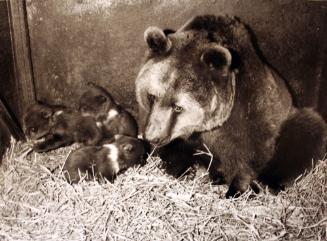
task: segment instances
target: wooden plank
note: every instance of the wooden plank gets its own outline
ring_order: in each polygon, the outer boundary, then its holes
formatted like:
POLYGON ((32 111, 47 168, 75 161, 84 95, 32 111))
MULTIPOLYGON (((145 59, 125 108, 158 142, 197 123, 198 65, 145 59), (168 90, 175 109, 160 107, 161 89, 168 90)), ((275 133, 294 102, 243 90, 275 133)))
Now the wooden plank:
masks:
MULTIPOLYGON (((22 130, 19 126, 16 120, 12 117, 2 100, 0 98, 0 117, 2 125, 1 127, 4 128, 3 125, 9 130, 13 137, 17 140, 25 140, 25 138, 24 134, 22 130)), ((0 130, 0 131, 4 131, 5 130, 0 130)))
POLYGON ((35 92, 33 74, 33 68, 31 58, 31 52, 29 38, 29 33, 27 19, 26 9, 26 5, 25 0, 7 0, 7 4, 9 11, 9 19, 10 25, 13 57, 15 78, 17 89, 17 97, 19 112, 19 116, 17 117, 21 123, 24 114, 29 105, 35 102, 35 92))
POLYGON ((1 116, 0 117, 0 165, 1 165, 3 157, 7 149, 8 148, 10 147, 10 143, 11 135, 9 129, 7 127, 6 122, 5 124, 1 116))

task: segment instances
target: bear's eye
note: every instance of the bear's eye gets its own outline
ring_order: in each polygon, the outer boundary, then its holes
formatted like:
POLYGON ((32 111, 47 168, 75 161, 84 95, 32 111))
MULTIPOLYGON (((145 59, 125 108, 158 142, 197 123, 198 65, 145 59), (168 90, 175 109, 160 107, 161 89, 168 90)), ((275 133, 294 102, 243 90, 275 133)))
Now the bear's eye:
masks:
POLYGON ((36 132, 36 128, 35 127, 31 127, 33 128, 30 128, 30 132, 36 133, 34 132, 36 132))
POLYGON ((175 104, 173 104, 172 107, 174 112, 179 113, 180 113, 184 110, 183 107, 179 106, 175 104))
POLYGON ((154 95, 150 94, 148 94, 148 100, 152 103, 155 101, 156 97, 154 95))

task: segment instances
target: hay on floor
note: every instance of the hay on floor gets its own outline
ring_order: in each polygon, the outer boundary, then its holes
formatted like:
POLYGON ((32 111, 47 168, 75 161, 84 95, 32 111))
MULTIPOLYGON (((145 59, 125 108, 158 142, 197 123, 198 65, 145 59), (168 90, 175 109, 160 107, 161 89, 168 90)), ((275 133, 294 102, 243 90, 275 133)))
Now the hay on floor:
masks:
POLYGON ((145 166, 132 168, 119 176, 113 184, 107 181, 83 181, 75 185, 68 184, 64 179, 61 169, 69 153, 75 146, 64 148, 45 154, 32 153, 28 144, 12 142, 12 147, 7 153, 0 170, 0 240, 150 240, 316 240, 327 240, 327 161, 322 161, 307 175, 286 191, 274 196, 265 190, 255 197, 250 190, 238 199, 229 200, 225 199, 226 186, 215 186, 210 183, 207 174, 198 175, 193 178, 188 177, 177 180, 165 174, 159 167, 160 159, 155 157, 149 158, 145 166))

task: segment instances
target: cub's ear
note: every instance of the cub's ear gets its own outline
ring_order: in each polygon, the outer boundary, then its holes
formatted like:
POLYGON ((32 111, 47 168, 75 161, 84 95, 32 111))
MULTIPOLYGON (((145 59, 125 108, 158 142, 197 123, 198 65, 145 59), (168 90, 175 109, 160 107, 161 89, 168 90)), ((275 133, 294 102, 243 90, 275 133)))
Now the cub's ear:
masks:
POLYGON ((102 104, 106 102, 107 100, 107 98, 106 97, 102 95, 99 95, 95 97, 96 100, 98 104, 102 104))
POLYGON ((212 70, 228 70, 230 67, 232 63, 232 56, 229 50, 228 49, 218 45, 214 46, 211 46, 204 49, 202 54, 200 58, 201 62, 202 62, 212 70))
MULTIPOLYGON (((169 38, 168 39, 164 31, 157 27, 148 27, 144 33, 144 38, 149 48, 153 51, 157 53, 167 53, 170 49, 172 45, 172 44, 169 38)), ((171 33, 171 30, 165 30, 167 34, 167 35, 171 33)))

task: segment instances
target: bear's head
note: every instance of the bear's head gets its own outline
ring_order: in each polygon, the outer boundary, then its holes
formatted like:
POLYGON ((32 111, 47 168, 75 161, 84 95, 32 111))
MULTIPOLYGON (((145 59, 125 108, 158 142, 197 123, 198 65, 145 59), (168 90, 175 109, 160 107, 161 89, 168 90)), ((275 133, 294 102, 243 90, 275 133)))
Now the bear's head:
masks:
POLYGON ((229 17, 199 16, 192 19, 176 32, 169 30, 162 30, 156 27, 149 27, 144 34, 145 41, 149 47, 145 62, 136 78, 136 95, 140 110, 146 115, 145 128, 145 138, 152 143, 158 145, 164 145, 177 138, 185 139, 194 133, 211 130, 220 126, 229 118, 233 106, 235 94, 235 80, 240 62, 238 51, 239 47, 248 35, 246 29, 238 20, 229 17))

